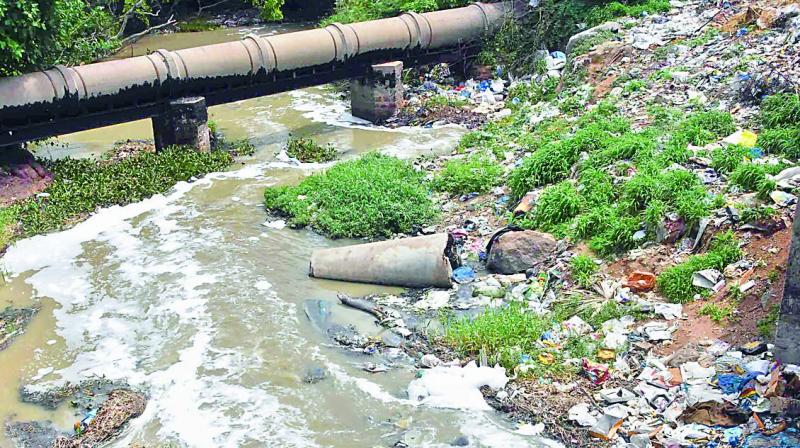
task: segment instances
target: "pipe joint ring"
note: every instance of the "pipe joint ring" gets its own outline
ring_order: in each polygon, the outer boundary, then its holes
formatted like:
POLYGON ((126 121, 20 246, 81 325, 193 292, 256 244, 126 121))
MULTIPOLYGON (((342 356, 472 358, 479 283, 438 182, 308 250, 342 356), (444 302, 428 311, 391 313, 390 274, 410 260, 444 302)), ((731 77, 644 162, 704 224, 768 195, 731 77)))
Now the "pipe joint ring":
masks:
MULTIPOLYGON (((65 92, 66 96, 84 100, 87 96, 87 92, 83 81, 74 69, 61 65, 57 65, 53 68, 60 76, 63 80, 62 91, 65 92)), ((54 81, 53 77, 50 77, 51 82, 54 81)), ((55 80, 59 79, 56 75, 55 80)))
POLYGON ((246 35, 242 40, 242 41, 250 56, 252 63, 252 70, 251 74, 255 75, 262 69, 267 73, 276 68, 276 57, 271 47, 264 39, 257 35, 252 33, 246 35), (252 42, 258 50, 258 57, 252 53, 251 48, 247 44, 247 42, 252 42))
POLYGON ((412 36, 412 40, 411 44, 412 48, 418 46, 422 49, 428 49, 432 43, 433 35, 433 30, 431 25, 425 15, 414 12, 410 12, 402 15, 400 17, 407 25, 412 36))
POLYGON ((158 49, 152 54, 161 56, 167 70, 166 75, 166 79, 179 80, 183 78, 183 72, 181 69, 182 63, 179 58, 175 53, 162 49, 158 49))

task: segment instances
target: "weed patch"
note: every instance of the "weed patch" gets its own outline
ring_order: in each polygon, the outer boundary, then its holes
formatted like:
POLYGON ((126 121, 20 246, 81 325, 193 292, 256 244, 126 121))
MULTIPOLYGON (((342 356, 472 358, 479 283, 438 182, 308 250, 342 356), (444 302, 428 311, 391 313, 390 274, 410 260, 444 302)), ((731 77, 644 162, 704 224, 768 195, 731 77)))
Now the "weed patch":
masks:
POLYGON ((721 306, 714 303, 705 304, 700 310, 699 314, 703 316, 707 316, 711 318, 715 323, 720 323, 728 319, 732 316, 733 312, 733 308, 729 305, 723 305, 721 306))
POLYGON ((778 321, 780 313, 780 306, 777 304, 773 304, 770 308, 767 315, 762 319, 757 322, 757 328, 760 335, 765 338, 771 338, 774 336, 778 321))
POLYGON ((448 192, 454 194, 465 194, 473 192, 484 193, 502 182, 503 168, 486 154, 476 153, 465 159, 453 159, 446 162, 441 172, 434 178, 433 185, 436 190, 448 192))
POLYGON ((330 144, 324 146, 317 143, 312 138, 296 138, 291 136, 286 146, 286 152, 288 156, 299 160, 302 162, 313 162, 320 163, 335 160, 337 153, 336 149, 330 144))
POLYGON ((692 300, 695 294, 701 293, 703 290, 692 285, 692 277, 695 272, 706 269, 714 269, 723 270, 728 264, 738 261, 743 254, 732 232, 725 232, 715 237, 706 253, 699 255, 694 255, 684 262, 669 268, 659 275, 657 281, 658 290, 672 303, 686 303, 692 300))
POLYGON ((340 163, 323 173, 315 174, 305 179, 298 186, 283 186, 267 188, 265 192, 265 204, 267 209, 283 213, 290 218, 290 224, 295 227, 309 226, 332 238, 389 237, 396 233, 409 233, 414 225, 431 223, 437 215, 421 174, 413 169, 410 164, 393 157, 372 153, 357 159, 340 163))
POLYGON ((585 288, 589 288, 593 283, 598 270, 598 266, 591 257, 584 255, 577 255, 570 261, 572 276, 576 283, 585 288))

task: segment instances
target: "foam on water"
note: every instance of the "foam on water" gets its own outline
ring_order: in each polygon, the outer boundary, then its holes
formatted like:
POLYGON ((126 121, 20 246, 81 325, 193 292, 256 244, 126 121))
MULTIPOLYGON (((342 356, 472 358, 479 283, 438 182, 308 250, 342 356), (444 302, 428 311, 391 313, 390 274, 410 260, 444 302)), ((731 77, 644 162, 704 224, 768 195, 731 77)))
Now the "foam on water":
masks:
MULTIPOLYGON (((215 322, 214 308, 224 307, 212 292, 222 277, 236 275, 235 269, 225 268, 230 263, 201 264, 198 258, 225 245, 222 232, 199 232, 194 223, 198 213, 188 195, 195 188, 208 188, 214 181, 228 179, 254 179, 262 176, 263 166, 254 165, 229 173, 217 173, 192 183, 179 183, 173 191, 129 206, 104 208, 82 223, 66 231, 22 240, 11 248, 3 259, 4 268, 12 276, 33 272, 26 280, 38 295, 52 298, 61 306, 54 311, 57 332, 74 358, 67 367, 58 369, 49 366, 40 369, 30 378, 40 389, 64 381, 76 381, 96 374, 144 387, 151 397, 144 415, 134 421, 128 433, 116 446, 125 446, 139 434, 155 429, 161 440, 175 440, 194 447, 235 447, 254 442, 292 446, 315 446, 311 432, 304 428, 300 411, 279 402, 268 384, 247 384, 241 380, 242 372, 264 365, 258 355, 218 346, 216 340, 221 330, 215 322), (101 263, 93 265, 87 259, 95 259, 102 253, 101 263), (177 362, 169 353, 177 351, 177 362), (259 418, 240 418, 243 414, 259 418)), ((259 298, 284 328, 296 325, 295 310, 271 292, 272 285, 263 280, 258 283, 259 298)), ((290 342, 299 337, 290 330, 281 332, 281 337, 290 342)))

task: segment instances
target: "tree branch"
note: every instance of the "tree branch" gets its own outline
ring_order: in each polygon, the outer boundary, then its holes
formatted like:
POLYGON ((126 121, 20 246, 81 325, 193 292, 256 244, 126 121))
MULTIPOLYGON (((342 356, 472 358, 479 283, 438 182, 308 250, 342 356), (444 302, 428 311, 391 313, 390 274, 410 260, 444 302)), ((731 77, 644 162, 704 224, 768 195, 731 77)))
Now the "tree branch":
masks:
POLYGON ((127 37, 121 41, 121 46, 123 47, 136 41, 140 38, 155 31, 174 25, 176 21, 172 15, 165 23, 159 25, 153 26, 141 32, 133 34, 127 37))
POLYGON ((200 0, 198 0, 199 9, 198 10, 198 16, 200 13, 201 15, 204 10, 209 9, 228 2, 230 0, 222 0, 207 6, 203 6, 200 0))
POLYGON ((138 0, 123 16, 120 28, 115 38, 120 38, 123 36, 129 20, 135 12, 142 4, 145 0, 138 0))

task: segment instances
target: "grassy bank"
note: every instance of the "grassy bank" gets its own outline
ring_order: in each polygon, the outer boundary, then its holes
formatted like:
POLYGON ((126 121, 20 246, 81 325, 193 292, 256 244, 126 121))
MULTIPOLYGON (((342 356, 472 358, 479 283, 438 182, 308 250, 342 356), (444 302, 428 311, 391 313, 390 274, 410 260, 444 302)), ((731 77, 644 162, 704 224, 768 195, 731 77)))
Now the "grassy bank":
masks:
MULTIPOLYGON (((0 247, 4 248, 15 239, 64 229, 83 219, 98 208, 133 203, 167 191, 180 181, 186 181, 209 173, 226 169, 234 160, 231 151, 196 152, 190 149, 177 147, 158 152, 141 152, 129 157, 118 160, 66 159, 41 162, 53 175, 53 182, 43 193, 19 202, 0 210, 0 247)), ((239 143, 228 148, 239 155, 253 150, 248 143, 239 143)))

